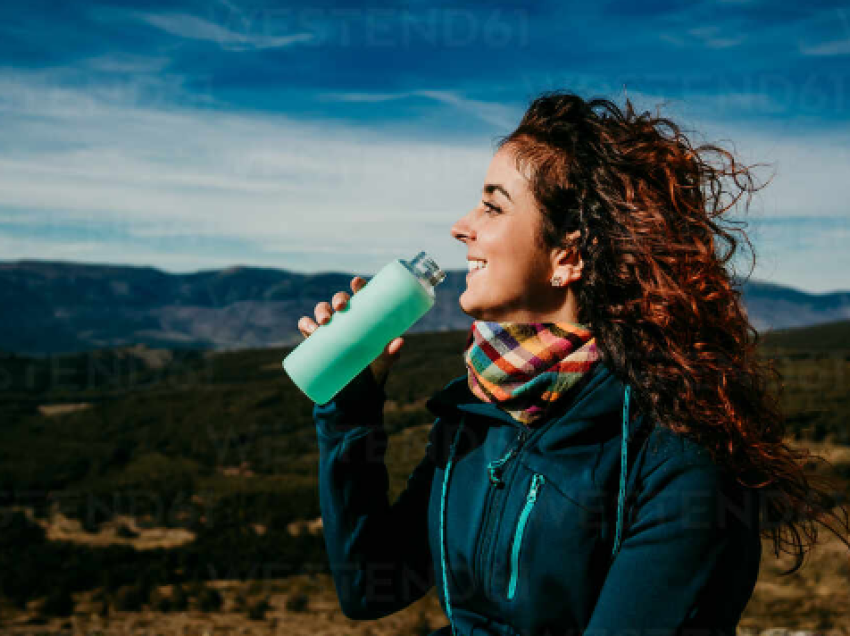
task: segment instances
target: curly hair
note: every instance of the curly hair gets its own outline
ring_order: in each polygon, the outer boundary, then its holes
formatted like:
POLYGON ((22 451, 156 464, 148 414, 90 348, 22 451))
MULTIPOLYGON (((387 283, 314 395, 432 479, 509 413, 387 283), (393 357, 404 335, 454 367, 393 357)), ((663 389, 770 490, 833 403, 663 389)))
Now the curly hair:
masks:
POLYGON ((829 529, 847 545, 847 511, 833 493, 838 483, 808 470, 814 461, 830 462, 785 443, 785 418, 780 405, 781 379, 773 360, 761 360, 758 353, 759 334, 749 321, 741 300, 743 279, 736 280, 731 262, 739 243, 733 233, 740 233, 755 260, 754 250, 741 224, 724 216, 746 194, 746 210, 754 193, 765 185, 756 185, 750 167, 740 165, 731 153, 711 143, 695 147, 672 120, 646 112, 637 114, 627 98, 624 110, 603 97, 586 100, 573 93, 560 91, 544 93, 532 101, 517 129, 497 142, 515 154, 517 168, 527 174, 542 217, 537 236, 542 247, 577 249, 583 261, 582 277, 573 284, 578 306, 578 321, 593 330, 603 360, 616 376, 632 387, 635 407, 658 423, 701 444, 746 487, 761 489, 762 535, 772 538, 776 557, 781 550, 796 557, 790 575, 802 565, 807 550, 817 543, 819 524, 829 529), (568 243, 566 234, 581 231, 576 243, 568 243))

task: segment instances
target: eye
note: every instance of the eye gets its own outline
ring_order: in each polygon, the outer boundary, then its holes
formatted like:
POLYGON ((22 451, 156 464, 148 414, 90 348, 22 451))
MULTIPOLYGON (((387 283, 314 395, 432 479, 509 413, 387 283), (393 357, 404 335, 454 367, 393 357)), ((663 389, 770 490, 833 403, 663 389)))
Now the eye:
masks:
POLYGON ((481 201, 485 208, 488 214, 493 213, 498 214, 503 211, 497 206, 493 204, 486 201, 481 201))

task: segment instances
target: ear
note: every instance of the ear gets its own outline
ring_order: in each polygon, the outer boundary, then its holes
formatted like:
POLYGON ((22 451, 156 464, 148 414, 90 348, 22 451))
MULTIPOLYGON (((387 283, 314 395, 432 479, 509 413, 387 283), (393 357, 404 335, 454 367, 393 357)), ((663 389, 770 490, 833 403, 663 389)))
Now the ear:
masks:
POLYGON ((553 251, 552 261, 553 275, 560 277, 563 285, 568 285, 581 277, 583 265, 583 261, 578 250, 575 245, 581 234, 581 230, 577 230, 565 236, 565 247, 558 248, 553 251))

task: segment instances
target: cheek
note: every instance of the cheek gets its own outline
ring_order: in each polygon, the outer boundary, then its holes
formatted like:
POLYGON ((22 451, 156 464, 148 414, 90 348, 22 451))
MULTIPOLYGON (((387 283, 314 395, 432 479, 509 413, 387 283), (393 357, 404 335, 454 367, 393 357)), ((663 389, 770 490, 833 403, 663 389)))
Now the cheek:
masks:
POLYGON ((514 236, 514 243, 506 253, 505 258, 499 261, 499 265, 504 265, 507 270, 518 278, 526 278, 531 277, 541 269, 541 264, 535 253, 523 244, 520 244, 514 236))

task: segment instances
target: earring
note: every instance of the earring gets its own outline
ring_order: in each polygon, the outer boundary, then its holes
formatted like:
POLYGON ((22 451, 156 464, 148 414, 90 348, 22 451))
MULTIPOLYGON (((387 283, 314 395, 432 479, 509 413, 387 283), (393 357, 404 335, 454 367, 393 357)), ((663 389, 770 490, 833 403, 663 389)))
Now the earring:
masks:
POLYGON ((561 286, 562 282, 562 280, 560 276, 554 276, 551 280, 551 285, 555 287, 557 287, 561 286))

